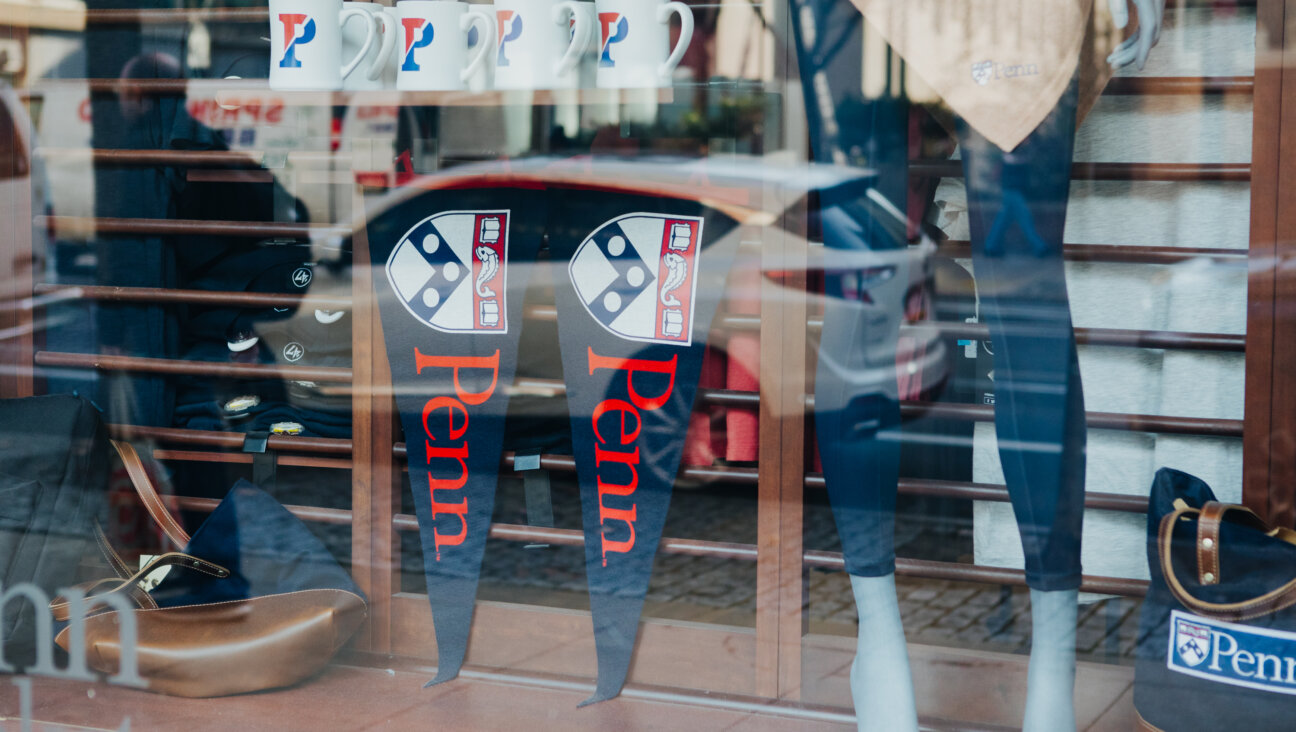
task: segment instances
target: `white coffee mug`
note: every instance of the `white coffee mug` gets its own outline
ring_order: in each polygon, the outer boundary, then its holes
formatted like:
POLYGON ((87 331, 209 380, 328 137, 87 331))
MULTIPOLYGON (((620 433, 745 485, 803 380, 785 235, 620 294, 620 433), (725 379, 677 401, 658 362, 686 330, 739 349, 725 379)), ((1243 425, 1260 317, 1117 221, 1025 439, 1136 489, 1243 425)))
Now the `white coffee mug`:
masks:
POLYGON ((397 57, 397 90, 461 90, 466 88, 466 80, 486 62, 486 56, 493 48, 493 20, 487 13, 457 0, 402 0, 397 4, 402 30, 402 45, 397 57), (471 58, 468 49, 468 30, 474 26, 488 40, 479 44, 471 58))
POLYGON ((497 19, 495 89, 553 89, 576 88, 579 83, 578 63, 593 30, 573 0, 495 0, 495 11, 497 19))
POLYGON ((582 22, 590 28, 592 32, 588 33, 588 42, 581 53, 592 54, 599 49, 598 22, 596 4, 591 0, 578 0, 574 5, 575 13, 568 18, 569 33, 573 39, 578 15, 583 18, 582 22))
POLYGON ((693 34, 694 22, 690 7, 680 2, 664 2, 660 0, 596 0, 600 35, 597 82, 599 88, 636 88, 670 86, 672 73, 681 61, 693 34), (674 49, 670 49, 669 22, 672 12, 679 15, 681 23, 680 35, 674 49))
MULTIPOLYGON (((345 7, 363 10, 369 13, 378 25, 380 42, 373 43, 356 72, 346 77, 343 82, 343 90, 381 90, 394 84, 395 78, 394 65, 389 61, 400 35, 399 17, 394 9, 375 2, 360 2, 352 0, 345 7)), ((349 56, 355 54, 364 42, 364 30, 360 24, 350 23, 342 26, 343 53, 349 56)))
POLYGON ((582 51, 578 63, 579 86, 583 88, 593 88, 596 84, 597 54, 599 50, 599 40, 597 10, 593 0, 579 0, 575 3, 576 13, 569 21, 569 30, 574 37, 576 21, 576 15, 584 16, 583 22, 591 29, 588 35, 588 42, 582 51))
POLYGON ((271 49, 269 75, 269 87, 278 90, 341 90, 343 80, 355 70, 373 45, 377 34, 377 24, 370 14, 361 9, 344 8, 342 0, 270 0, 269 7, 271 49), (361 18, 367 29, 365 39, 358 53, 348 62, 342 63, 341 25, 352 18, 361 18))
MULTIPOLYGON (((494 66, 497 50, 494 46, 494 33, 488 34, 481 33, 474 25, 468 32, 468 49, 470 54, 474 53, 479 44, 485 44, 489 49, 482 64, 466 80, 467 87, 470 91, 479 92, 487 91, 493 87, 494 66)), ((475 4, 471 8, 486 13, 490 19, 492 27, 497 23, 494 5, 488 4, 475 4)))

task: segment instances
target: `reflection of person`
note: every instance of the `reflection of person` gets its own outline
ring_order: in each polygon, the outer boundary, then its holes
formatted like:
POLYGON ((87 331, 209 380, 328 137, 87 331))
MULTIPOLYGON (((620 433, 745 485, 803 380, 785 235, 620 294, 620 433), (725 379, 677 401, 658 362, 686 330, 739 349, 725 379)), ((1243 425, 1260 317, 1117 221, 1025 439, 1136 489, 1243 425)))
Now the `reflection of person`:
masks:
MULTIPOLYGON (((134 82, 153 78, 173 79, 181 76, 179 61, 165 53, 139 53, 126 57, 101 28, 87 33, 87 51, 103 70, 100 75, 109 75, 115 62, 120 64, 118 95, 91 95, 92 148, 129 150, 167 149, 177 119, 185 115, 179 97, 148 96, 134 82), (101 57, 95 54, 97 43, 112 49, 101 57)), ((94 168, 95 215, 100 217, 165 219, 172 216, 176 177, 169 168, 96 164, 94 168)), ((177 324, 170 310, 152 304, 99 302, 95 307, 98 342, 102 352, 173 359, 178 338, 177 324)), ((175 254, 161 237, 142 235, 101 236, 96 239, 97 281, 104 285, 132 287, 175 287, 175 254)), ((117 372, 106 375, 98 387, 96 401, 106 407, 112 421, 154 426, 168 426, 175 394, 167 378, 160 375, 117 372)))
MULTIPOLYGON (((967 183, 974 267, 982 312, 995 348, 996 433, 1005 477, 1019 527, 1031 593, 1033 633, 1024 728, 1029 731, 1074 729, 1074 653, 1085 465, 1085 411, 1065 280, 1062 246, 1076 119, 1092 105, 1114 66, 1143 63, 1159 35, 1162 0, 1134 0, 1141 27, 1118 45, 1115 33, 1128 23, 1123 0, 1111 0, 1111 17, 1091 12, 1093 0, 972 0, 957 4, 935 0, 853 0, 870 22, 952 109, 967 183)), ((878 307, 864 311, 841 304, 858 296, 859 275, 844 273, 826 278, 827 302, 816 382, 816 430, 827 485, 859 614, 859 639, 850 682, 860 730, 917 730, 917 714, 895 587, 894 516, 900 440, 899 399, 893 372, 882 378, 851 378, 894 365, 894 351, 878 353, 877 341, 895 342, 903 306, 884 290, 870 293, 878 307)), ((903 134, 904 116, 882 99, 857 116, 867 128, 864 164, 893 176, 896 144, 873 144, 903 134)), ((803 71, 818 94, 826 83, 858 84, 821 75, 833 63, 822 39, 800 38, 803 71)), ((829 249, 855 249, 872 246, 868 223, 834 227, 826 215, 823 236, 829 249)), ((829 131, 838 126, 820 118, 817 158, 839 157, 826 149, 842 137, 829 131)), ((877 188, 903 209, 904 182, 882 180, 877 188)), ((831 10, 819 5, 814 23, 828 29, 831 10)), ((825 114, 821 98, 811 119, 825 114)))
POLYGON ((183 77, 178 59, 168 54, 154 52, 141 54, 127 61, 120 75, 121 82, 117 90, 122 116, 129 121, 138 121, 155 108, 155 96, 146 93, 134 82, 150 79, 178 79, 183 77))

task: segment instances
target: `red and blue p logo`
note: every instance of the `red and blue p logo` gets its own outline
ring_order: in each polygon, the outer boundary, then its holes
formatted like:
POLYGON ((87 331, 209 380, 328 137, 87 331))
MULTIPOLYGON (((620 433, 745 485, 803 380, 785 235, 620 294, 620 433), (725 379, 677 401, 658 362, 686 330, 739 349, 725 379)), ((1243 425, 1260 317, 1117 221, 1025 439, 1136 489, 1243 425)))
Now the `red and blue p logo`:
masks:
POLYGON ((401 22, 404 29, 404 45, 403 60, 400 69, 404 71, 420 71, 420 66, 415 60, 415 50, 429 46, 433 42, 434 30, 430 22, 422 18, 401 18, 401 22))
POLYGON ((497 14, 497 31, 498 45, 497 66, 509 66, 509 62, 506 56, 506 44, 518 39, 522 32, 523 26, 522 17, 512 10, 499 10, 497 14))
POLYGON ((623 42, 629 35, 629 25, 628 20, 623 14, 615 12, 608 12, 598 14, 601 30, 601 51, 599 66, 605 68, 614 68, 617 64, 611 55, 613 44, 623 42))
POLYGON ((283 46, 284 54, 278 66, 282 68, 300 68, 302 64, 295 54, 297 47, 310 42, 316 37, 316 25, 313 19, 305 14, 297 13, 281 13, 279 17, 284 29, 283 46))

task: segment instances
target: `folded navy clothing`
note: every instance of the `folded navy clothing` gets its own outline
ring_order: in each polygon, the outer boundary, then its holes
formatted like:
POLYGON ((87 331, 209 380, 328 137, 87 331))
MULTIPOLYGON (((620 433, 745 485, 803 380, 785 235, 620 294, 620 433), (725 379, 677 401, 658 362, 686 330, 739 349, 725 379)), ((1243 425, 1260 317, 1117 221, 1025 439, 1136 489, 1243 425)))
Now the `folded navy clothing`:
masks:
POLYGON ((251 333, 258 338, 265 354, 275 363, 326 367, 347 368, 351 366, 352 339, 351 318, 349 311, 312 309, 299 312, 284 320, 259 322, 252 327, 251 333))
MULTIPOLYGON (((302 408, 280 401, 259 401, 254 394, 244 394, 223 400, 211 399, 177 404, 174 415, 174 424, 178 427, 197 430, 238 432, 243 433, 262 431, 288 436, 347 438, 351 433, 351 418, 349 413, 320 411, 302 408)), ((182 392, 181 400, 194 395, 182 392)))
POLYGON ((292 314, 283 320, 258 322, 245 331, 233 332, 220 338, 198 340, 186 350, 183 357, 187 360, 229 363, 248 363, 347 368, 351 367, 352 331, 349 311, 312 309, 292 314))
MULTIPOLYGON (((305 294, 314 280, 315 267, 310 246, 292 243, 262 244, 246 249, 231 250, 226 256, 191 273, 183 285, 189 289, 262 293, 305 294)), ((190 306, 184 309, 181 326, 185 337, 194 341, 232 339, 238 334, 252 330, 257 323, 291 317, 298 310, 295 306, 276 308, 243 308, 224 306, 190 306)))

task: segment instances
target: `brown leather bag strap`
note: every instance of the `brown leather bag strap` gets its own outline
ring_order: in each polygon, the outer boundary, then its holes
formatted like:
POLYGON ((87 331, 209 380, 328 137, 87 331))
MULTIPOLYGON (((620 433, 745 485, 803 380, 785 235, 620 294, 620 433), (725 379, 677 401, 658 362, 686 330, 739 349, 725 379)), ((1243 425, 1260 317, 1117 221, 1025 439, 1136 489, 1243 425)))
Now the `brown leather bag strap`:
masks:
POLYGON ((1201 509, 1199 518, 1196 549, 1197 553, 1199 582, 1204 585, 1218 584, 1221 580, 1219 554, 1220 530, 1226 514, 1230 514, 1234 522, 1243 524, 1274 537, 1282 539, 1278 531, 1272 529, 1256 514, 1244 506, 1213 501, 1209 501, 1201 509))
MULTIPOLYGON (((1170 591, 1184 606, 1200 615, 1234 621, 1240 621, 1273 613, 1296 604, 1296 578, 1276 589, 1252 599, 1235 603, 1213 603, 1200 600, 1192 596, 1182 584, 1176 575, 1171 558, 1173 531, 1176 522, 1190 514, 1203 514, 1204 510, 1182 507, 1162 518, 1158 533, 1158 552, 1163 575, 1170 591)), ((1228 505, 1225 509, 1212 512, 1215 522, 1214 558, 1218 563, 1218 524, 1226 512, 1236 512, 1243 521, 1269 533, 1269 527, 1253 513, 1243 507, 1228 505)), ((1197 549, 1200 563, 1201 537, 1199 525, 1197 549)))
MULTIPOLYGON (((101 597, 115 593, 129 594, 139 607, 158 607, 142 588, 139 583, 156 569, 165 566, 177 565, 223 579, 230 576, 229 570, 221 566, 194 556, 178 552, 170 552, 156 557, 134 574, 124 579, 118 578, 106 578, 76 586, 89 598, 101 597), (147 599, 141 602, 140 595, 147 599)), ((63 595, 54 599, 49 606, 54 619, 61 622, 69 618, 69 602, 63 595)))
POLYGON ((1198 582, 1206 586, 1220 582, 1219 542, 1222 518, 1227 509, 1227 505, 1211 500, 1203 506, 1199 515, 1196 548, 1198 567, 1198 582))
POLYGON ((113 547, 98 521, 99 520, 95 520, 94 525, 95 537, 101 551, 119 577, 124 578, 128 577, 132 574, 127 564, 113 547))
POLYGON ((190 537, 172 516, 153 484, 144 466, 141 458, 132 445, 126 442, 113 440, 112 444, 117 451, 126 469, 138 496, 154 522, 175 545, 181 548, 187 546, 190 537))

